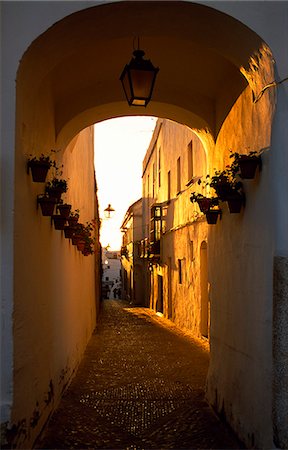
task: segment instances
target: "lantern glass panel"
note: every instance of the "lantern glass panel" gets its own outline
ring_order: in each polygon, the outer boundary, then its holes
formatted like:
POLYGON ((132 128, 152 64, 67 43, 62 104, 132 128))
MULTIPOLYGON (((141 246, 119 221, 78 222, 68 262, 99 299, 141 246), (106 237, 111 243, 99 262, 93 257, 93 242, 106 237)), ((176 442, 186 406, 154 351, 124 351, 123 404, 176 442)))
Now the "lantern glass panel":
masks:
POLYGON ((133 96, 132 88, 131 83, 129 69, 126 65, 126 67, 121 78, 122 83, 123 87, 128 103, 131 103, 133 96))
POLYGON ((147 70, 143 71, 131 69, 131 80, 133 88, 133 96, 135 100, 140 100, 144 101, 144 105, 146 99, 150 99, 152 94, 152 90, 154 82, 154 76, 155 76, 154 72, 147 71, 147 70))

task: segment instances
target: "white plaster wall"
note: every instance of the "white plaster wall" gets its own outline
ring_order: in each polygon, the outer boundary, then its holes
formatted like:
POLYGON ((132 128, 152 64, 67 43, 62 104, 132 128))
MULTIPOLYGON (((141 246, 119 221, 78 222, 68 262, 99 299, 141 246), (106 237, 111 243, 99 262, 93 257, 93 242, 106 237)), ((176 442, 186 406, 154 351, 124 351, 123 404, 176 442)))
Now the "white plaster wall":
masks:
MULTIPOLYGON (((211 281, 211 358, 208 377, 208 399, 231 425, 248 446, 266 448, 273 448, 271 412, 272 408, 272 303, 273 281, 273 256, 275 249, 273 230, 274 210, 270 195, 274 177, 270 167, 274 149, 271 145, 271 133, 275 92, 271 91, 257 103, 252 103, 251 94, 247 89, 237 101, 226 120, 218 137, 211 166, 222 169, 229 161, 229 149, 245 153, 250 150, 264 151, 262 158, 262 167, 254 180, 243 180, 243 185, 246 196, 246 205, 240 214, 230 214, 226 205, 222 206, 222 220, 214 227, 209 228, 208 242, 209 252, 209 277, 211 281)), ((264 53, 262 70, 270 72, 269 58, 264 53)), ((262 73, 260 67, 256 73, 262 73)))
POLYGON ((197 205, 191 203, 190 198, 192 191, 200 191, 197 181, 187 186, 189 181, 188 162, 188 145, 192 140, 193 154, 193 175, 195 180, 207 174, 207 160, 205 150, 199 138, 187 127, 168 120, 160 119, 155 132, 155 146, 153 137, 144 160, 144 166, 145 170, 143 176, 143 191, 146 198, 143 216, 145 223, 146 234, 149 227, 150 213, 149 209, 153 203, 159 203, 168 201, 168 171, 170 171, 171 178, 171 197, 168 205, 165 226, 165 231, 162 237, 162 249, 160 267, 154 267, 152 275, 152 285, 150 307, 156 309, 158 295, 157 274, 163 275, 164 301, 164 314, 167 318, 171 313, 171 319, 182 328, 192 331, 197 337, 201 337, 200 322, 201 316, 200 263, 200 247, 202 242, 207 240, 207 225, 197 205), (177 183, 177 160, 180 156, 181 164, 181 193, 178 192, 177 183), (168 277, 168 268, 171 263, 171 293, 172 311, 169 310, 168 299, 169 282, 168 277), (179 283, 178 264, 178 259, 182 260, 183 271, 182 276, 182 284, 179 283), (161 155, 161 182, 159 187, 158 179, 159 157, 159 148, 161 155), (153 175, 153 166, 157 168, 154 195, 152 187, 153 175), (157 130, 161 123, 161 127, 157 137, 157 130), (148 193, 148 174, 150 184, 148 193))
MULTIPOLYGON (((15 216, 14 309, 13 317, 14 321, 13 337, 14 345, 13 376, 14 390, 12 416, 9 426, 14 445, 21 448, 30 448, 50 413, 57 404, 62 393, 78 365, 96 324, 95 278, 97 269, 94 256, 84 257, 69 240, 65 239, 63 231, 55 230, 50 218, 42 215, 41 210, 37 207, 36 196, 44 191, 44 183, 33 183, 31 174, 27 174, 25 153, 18 157, 15 168, 18 181, 17 212, 15 216)), ((80 133, 64 150, 57 155, 58 165, 63 164, 63 176, 68 182, 68 191, 63 196, 63 200, 71 204, 73 209, 80 209, 80 222, 85 223, 97 217, 94 189, 93 128, 89 128, 80 133)))
MULTIPOLYGON (((96 2, 42 2, 1 2, 1 94, 2 98, 1 131, 1 154, 2 158, 1 179, 2 196, 1 205, 1 294, 2 308, 1 345, 2 366, 1 389, 1 420, 5 421, 9 419, 12 400, 12 368, 13 350, 12 339, 13 281, 14 247, 13 239, 14 221, 14 183, 15 115, 15 84, 17 67, 24 52, 30 43, 40 34, 58 20, 73 12, 96 4, 96 2)), ((215 1, 213 2, 200 2, 232 15, 255 30, 269 45, 276 60, 275 71, 276 78, 280 80, 287 76, 288 70, 288 57, 287 50, 283 43, 288 41, 288 25, 287 2, 276 2, 272 1, 262 2, 227 2, 215 1)), ((279 213, 288 202, 288 180, 286 174, 287 160, 288 132, 287 127, 282 125, 287 122, 288 113, 287 88, 287 83, 277 87, 278 99, 272 134, 273 157, 269 156, 269 171, 275 175, 269 194, 275 201, 272 215, 277 218, 279 213)), ((288 237, 286 232, 288 224, 287 207, 281 220, 274 220, 271 229, 275 245, 272 250, 276 255, 288 256, 288 237)))
POLYGON ((1 25, 1 223, 1 322, 1 423, 7 422, 10 418, 13 394, 13 381, 12 377, 13 359, 13 338, 12 324, 14 285, 13 275, 14 253, 14 184, 15 176, 14 172, 15 142, 15 118, 16 98, 15 83, 18 66, 23 54, 32 41, 54 23, 72 12, 97 4, 99 2, 32 2, 13 2, 5 1, 0 3, 1 25))

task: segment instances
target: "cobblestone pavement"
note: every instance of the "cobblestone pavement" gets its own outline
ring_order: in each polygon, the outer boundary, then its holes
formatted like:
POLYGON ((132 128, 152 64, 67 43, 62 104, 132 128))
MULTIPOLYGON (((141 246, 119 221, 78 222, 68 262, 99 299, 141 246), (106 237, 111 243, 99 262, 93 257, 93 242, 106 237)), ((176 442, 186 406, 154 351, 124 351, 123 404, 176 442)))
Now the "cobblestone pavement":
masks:
POLYGON ((114 300, 105 300, 102 304, 102 311, 100 323, 88 346, 78 371, 56 410, 36 448, 47 449, 184 449, 234 449, 245 448, 225 425, 221 423, 206 403, 204 397, 205 380, 209 361, 208 345, 183 332, 169 321, 146 308, 131 308, 126 302, 114 300))

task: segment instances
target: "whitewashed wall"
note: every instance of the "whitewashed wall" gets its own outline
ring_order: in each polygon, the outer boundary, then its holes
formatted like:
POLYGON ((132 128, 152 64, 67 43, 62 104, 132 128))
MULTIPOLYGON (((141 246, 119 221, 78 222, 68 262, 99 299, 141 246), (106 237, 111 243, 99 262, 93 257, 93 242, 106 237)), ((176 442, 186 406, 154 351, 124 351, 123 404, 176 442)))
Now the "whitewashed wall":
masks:
MULTIPOLYGON (((1 76, 2 110, 1 153, 2 159, 1 188, 1 220, 1 291, 2 313, 1 340, 2 373, 1 386, 1 421, 6 422, 10 420, 13 395, 17 401, 17 391, 13 394, 13 311, 19 288, 16 282, 23 259, 19 258, 18 243, 22 247, 20 236, 21 222, 27 220, 18 207, 22 200, 24 206, 28 197, 26 180, 23 194, 16 178, 19 173, 23 175, 24 160, 21 148, 27 137, 24 124, 15 129, 16 92, 15 83, 19 62, 28 46, 51 25, 74 12, 94 5, 98 2, 1 2, 1 25, 2 59, 1 76), (15 142, 18 156, 15 161, 15 142)), ((266 204, 273 200, 270 209, 270 220, 265 218, 265 230, 259 225, 255 248, 249 244, 249 254, 252 258, 252 274, 257 272, 256 254, 260 247, 261 237, 266 242, 265 246, 271 258, 266 254, 264 260, 266 269, 261 268, 263 277, 269 266, 274 269, 274 317, 287 317, 287 309, 285 301, 287 297, 288 219, 288 202, 288 179, 286 175, 288 164, 288 129, 286 125, 288 116, 288 90, 287 82, 277 86, 277 107, 273 121, 270 151, 265 155, 263 170, 257 186, 247 188, 255 202, 248 204, 245 213, 251 220, 251 224, 259 224, 264 215, 264 209, 260 209, 259 195, 266 196, 266 204)), ((250 435, 249 442, 257 441, 271 445, 272 423, 264 430, 265 425, 273 410, 275 439, 282 448, 287 447, 288 438, 285 429, 285 409, 288 403, 288 391, 281 383, 281 375, 284 369, 287 377, 287 326, 288 320, 284 320, 281 326, 276 322, 270 327, 272 308, 269 299, 273 293, 273 280, 270 270, 264 283, 260 283, 259 273, 256 291, 260 304, 247 305, 252 314, 248 336, 253 343, 252 348, 259 353, 250 394, 255 384, 261 396, 273 377, 274 393, 268 392, 262 428, 257 435, 250 435), (266 359, 268 366, 273 359, 274 372, 265 366, 262 388, 258 383, 258 378, 255 374, 264 367, 266 359), (262 312, 261 321, 255 324, 254 319, 260 308, 262 312), (272 350, 271 339, 272 332, 274 337, 272 350), (264 322, 268 327, 263 330, 264 322)), ((237 18, 261 36, 271 49, 275 63, 275 78, 282 81, 288 74, 288 52, 283 42, 288 42, 287 2, 227 2, 215 1, 203 3, 237 18)), ((210 378, 210 399, 215 399, 215 387, 220 386, 220 399, 227 398, 225 406, 226 415, 241 433, 245 434, 251 418, 257 429, 259 407, 255 406, 259 394, 255 394, 254 407, 243 411, 240 398, 234 409, 244 420, 237 419, 230 401, 231 397, 229 385, 220 369, 218 379, 216 373, 217 356, 215 360, 211 367, 210 378)), ((219 354, 225 350, 226 366, 233 353, 226 343, 232 339, 227 327, 227 340, 219 342, 219 354)), ((229 253, 230 238, 234 241, 237 233, 230 233, 226 230, 227 222, 224 215, 222 223, 229 240, 222 243, 225 247, 222 255, 229 253)), ((215 303, 214 315, 220 325, 226 313, 215 303)), ((234 134, 239 132, 239 142, 244 143, 244 124, 234 129, 234 134)), ((222 280, 218 272, 212 276, 221 293, 222 280)), ((230 308, 230 296, 220 300, 230 308)), ((233 315, 242 305, 239 296, 233 315)), ((234 331, 233 336, 243 342, 243 336, 234 331)), ((50 116, 38 118, 52 124, 50 116)), ((248 107, 248 100, 243 97, 241 101, 243 106, 248 107)), ((248 142, 252 145, 251 141, 255 128, 250 131, 248 142)), ((215 337, 223 334, 221 329, 215 329, 215 337)), ((217 248, 213 247, 213 259, 217 258, 217 248)), ((31 135, 24 145, 29 150, 31 135)), ((248 385, 242 399, 248 397, 248 385)), ((16 325, 16 335, 23 325, 16 325)), ((240 376, 232 374, 233 379, 240 380, 240 376)), ((226 143, 231 144, 236 142, 231 138, 226 143)), ((210 240, 216 242, 216 234, 210 240)), ((213 293, 212 301, 218 296, 213 293)), ((250 227, 247 222, 246 233, 250 227)), ((17 106, 22 99, 17 99, 17 106)), ((265 123, 260 130, 265 130, 265 123)))

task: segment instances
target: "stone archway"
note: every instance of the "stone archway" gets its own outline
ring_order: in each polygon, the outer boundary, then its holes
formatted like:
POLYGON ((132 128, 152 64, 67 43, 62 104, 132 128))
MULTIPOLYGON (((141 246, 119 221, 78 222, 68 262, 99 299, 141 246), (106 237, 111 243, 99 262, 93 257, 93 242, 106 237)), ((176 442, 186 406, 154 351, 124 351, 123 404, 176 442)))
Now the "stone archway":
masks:
MULTIPOLYGON (((136 113, 165 117, 187 125, 196 130, 206 145, 208 152, 216 148, 216 152, 211 158, 210 165, 223 159, 223 149, 228 133, 223 133, 223 126, 233 128, 237 115, 255 88, 255 78, 260 79, 263 84, 273 71, 269 50, 259 36, 235 19, 206 6, 187 2, 119 2, 97 6, 73 14, 56 23, 33 42, 22 57, 17 76, 16 146, 15 169, 17 181, 15 185, 15 308, 32 311, 35 306, 34 300, 23 288, 23 274, 19 278, 26 250, 20 243, 22 234, 21 218, 30 199, 24 170, 26 153, 45 153, 54 147, 64 152, 71 139, 80 131, 91 124, 108 118, 136 114, 126 104, 118 78, 123 66, 130 58, 134 34, 139 35, 141 44, 147 55, 160 69, 153 100, 147 108, 136 113), (240 104, 229 125, 230 112, 238 100, 240 104), (258 69, 253 72, 250 65, 252 57, 258 69)), ((31 317, 26 316, 24 326, 19 314, 19 323, 15 323, 15 342, 14 359, 16 366, 20 359, 21 339, 29 327, 31 340, 38 339, 39 348, 47 346, 47 341, 57 346, 57 337, 53 333, 45 338, 33 335, 31 324, 35 318, 31 312, 31 317)), ((13 418, 16 423, 25 420, 29 422, 38 401, 32 394, 21 417, 14 402, 13 418)), ((21 371, 14 373, 15 400, 20 402, 31 369, 25 363, 26 376, 22 378, 21 371)), ((257 125, 260 130, 262 121, 271 124, 272 112, 271 98, 265 102, 265 114, 257 125)), ((26 282, 29 283, 34 263, 26 268, 26 282)), ((39 430, 30 428, 31 440, 39 430)), ((59 374, 51 373, 51 379, 55 381, 59 374)), ((41 385, 41 372, 37 376, 37 383, 41 385)), ((66 362, 62 361, 64 379, 66 362)), ((28 240, 36 229, 29 230, 28 240)), ((52 315, 47 297, 48 314, 52 315)), ((45 371, 45 361, 39 371, 45 371)), ((45 411, 47 417, 53 405, 45 411)), ((31 384, 29 393, 34 391, 31 384)))

